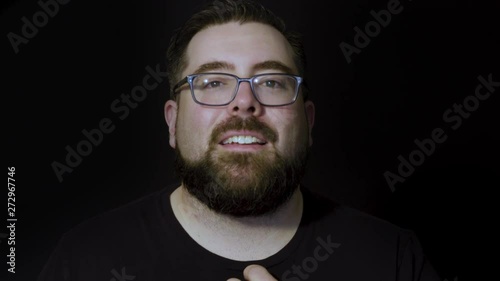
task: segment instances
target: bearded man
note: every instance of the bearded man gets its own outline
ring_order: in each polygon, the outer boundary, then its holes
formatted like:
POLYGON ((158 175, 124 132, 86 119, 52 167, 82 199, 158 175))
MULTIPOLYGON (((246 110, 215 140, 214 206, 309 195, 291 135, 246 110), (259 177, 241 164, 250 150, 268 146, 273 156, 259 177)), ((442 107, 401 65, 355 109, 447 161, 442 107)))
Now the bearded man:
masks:
POLYGON ((317 195, 301 184, 309 149, 313 143, 312 132, 315 110, 305 83, 305 54, 299 36, 286 30, 284 22, 258 3, 242 0, 224 0, 213 2, 191 17, 172 39, 167 54, 168 75, 172 98, 166 102, 164 110, 170 136, 169 143, 176 153, 175 167, 181 181, 172 188, 166 188, 112 211, 82 223, 64 236, 40 276, 39 281, 100 280, 218 280, 284 281, 311 280, 376 280, 429 281, 440 280, 427 260, 413 232, 317 195))

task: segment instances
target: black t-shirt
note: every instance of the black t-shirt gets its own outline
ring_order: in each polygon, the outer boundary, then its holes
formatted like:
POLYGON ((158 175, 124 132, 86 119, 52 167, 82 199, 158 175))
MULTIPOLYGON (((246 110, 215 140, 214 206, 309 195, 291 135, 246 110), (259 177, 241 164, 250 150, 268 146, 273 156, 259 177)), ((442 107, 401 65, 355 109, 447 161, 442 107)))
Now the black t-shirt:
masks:
POLYGON ((194 241, 185 231, 175 217, 169 199, 172 188, 166 188, 114 210, 85 221, 64 235, 39 276, 38 281, 164 281, 193 281, 203 280, 224 281, 232 277, 243 279, 242 273, 245 267, 251 264, 261 264, 280 281, 316 280, 355 281, 436 281, 440 279, 425 257, 418 240, 413 232, 352 208, 331 201, 303 187, 304 211, 300 226, 291 241, 279 252, 263 260, 247 262, 234 261, 209 252, 194 241))

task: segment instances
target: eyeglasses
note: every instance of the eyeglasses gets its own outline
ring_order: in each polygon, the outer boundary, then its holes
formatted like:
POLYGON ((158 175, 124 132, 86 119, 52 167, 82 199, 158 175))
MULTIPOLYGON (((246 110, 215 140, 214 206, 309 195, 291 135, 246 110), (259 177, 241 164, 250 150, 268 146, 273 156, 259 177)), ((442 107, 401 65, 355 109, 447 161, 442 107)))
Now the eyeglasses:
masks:
POLYGON ((226 73, 202 73, 187 76, 174 86, 173 91, 175 95, 180 88, 187 83, 190 87, 193 100, 198 104, 210 106, 222 106, 230 104, 236 97, 241 82, 249 82, 254 96, 259 103, 266 106, 282 106, 294 103, 298 95, 298 91, 303 79, 302 77, 294 75, 281 73, 271 73, 255 75, 249 78, 240 78, 234 75, 226 73))

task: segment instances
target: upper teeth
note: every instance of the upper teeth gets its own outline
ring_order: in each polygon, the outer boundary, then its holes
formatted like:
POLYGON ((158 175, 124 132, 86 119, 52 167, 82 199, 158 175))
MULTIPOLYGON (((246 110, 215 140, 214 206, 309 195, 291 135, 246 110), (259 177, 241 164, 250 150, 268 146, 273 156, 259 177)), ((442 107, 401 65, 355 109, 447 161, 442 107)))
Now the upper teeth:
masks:
POLYGON ((234 136, 229 138, 228 138, 223 141, 223 144, 229 144, 233 143, 244 144, 258 143, 261 144, 265 143, 265 142, 255 137, 249 136, 234 136))

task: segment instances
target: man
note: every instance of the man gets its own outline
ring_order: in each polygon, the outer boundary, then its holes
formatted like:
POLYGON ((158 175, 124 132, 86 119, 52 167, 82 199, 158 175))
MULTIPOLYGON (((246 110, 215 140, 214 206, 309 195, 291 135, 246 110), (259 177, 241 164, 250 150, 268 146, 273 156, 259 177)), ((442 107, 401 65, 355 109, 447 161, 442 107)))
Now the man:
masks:
POLYGON ((312 138, 315 110, 304 83, 305 58, 299 37, 285 30, 283 22, 259 4, 242 0, 224 0, 214 2, 192 17, 174 36, 167 52, 171 98, 165 105, 165 116, 170 136, 169 143, 176 153, 176 169, 182 182, 172 191, 165 189, 81 224, 64 236, 38 280, 246 280, 257 281, 286 280, 376 280, 423 281, 439 280, 431 265, 427 262, 417 239, 412 232, 318 196, 300 184, 312 138))

